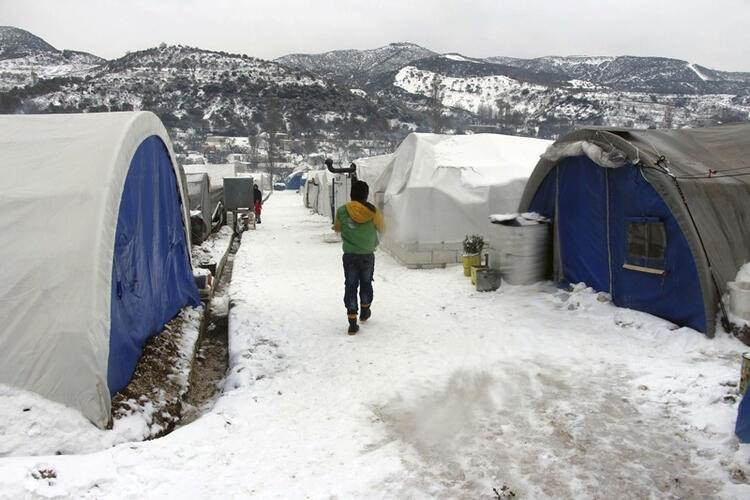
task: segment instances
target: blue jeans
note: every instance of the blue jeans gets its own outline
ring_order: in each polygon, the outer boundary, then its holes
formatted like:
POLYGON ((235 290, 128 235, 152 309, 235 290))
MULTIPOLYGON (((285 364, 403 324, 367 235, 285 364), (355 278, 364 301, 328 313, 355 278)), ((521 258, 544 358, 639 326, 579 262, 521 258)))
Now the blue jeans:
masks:
POLYGON ((343 256, 343 264, 345 280, 345 288, 344 303, 348 314, 355 314, 358 310, 358 290, 359 292, 359 300, 361 304, 368 306, 372 303, 373 297, 373 290, 372 283, 373 279, 375 258, 374 254, 357 254, 345 253, 343 256))

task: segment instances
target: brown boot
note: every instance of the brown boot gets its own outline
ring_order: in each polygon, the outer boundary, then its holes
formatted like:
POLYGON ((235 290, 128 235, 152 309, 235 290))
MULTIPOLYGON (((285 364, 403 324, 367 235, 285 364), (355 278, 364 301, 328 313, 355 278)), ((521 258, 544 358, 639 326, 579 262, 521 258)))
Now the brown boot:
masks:
POLYGON ((356 313, 354 314, 349 314, 348 317, 349 325, 348 334, 351 335, 355 335, 359 330, 359 326, 357 323, 357 318, 356 313))
POLYGON ((365 322, 370 318, 371 314, 371 312, 370 305, 364 306, 366 305, 362 305, 360 311, 359 318, 361 322, 365 322))

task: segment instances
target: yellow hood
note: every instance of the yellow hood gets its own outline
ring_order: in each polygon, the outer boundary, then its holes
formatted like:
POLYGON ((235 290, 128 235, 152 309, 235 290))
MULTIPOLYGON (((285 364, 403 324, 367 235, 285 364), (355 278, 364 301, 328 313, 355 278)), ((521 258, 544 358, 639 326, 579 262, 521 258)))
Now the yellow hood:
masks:
POLYGON ((359 202, 355 201, 349 201, 345 206, 348 213, 351 218, 356 222, 361 224, 369 221, 374 218, 376 213, 366 206, 359 202))

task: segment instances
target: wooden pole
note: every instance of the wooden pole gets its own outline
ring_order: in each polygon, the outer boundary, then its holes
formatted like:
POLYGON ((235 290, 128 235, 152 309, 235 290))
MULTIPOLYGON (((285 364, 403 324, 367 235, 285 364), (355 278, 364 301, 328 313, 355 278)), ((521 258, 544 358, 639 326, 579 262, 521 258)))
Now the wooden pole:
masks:
POLYGON ((742 358, 741 373, 739 389, 740 395, 744 397, 748 387, 748 383, 750 382, 750 352, 746 352, 742 354, 742 358))

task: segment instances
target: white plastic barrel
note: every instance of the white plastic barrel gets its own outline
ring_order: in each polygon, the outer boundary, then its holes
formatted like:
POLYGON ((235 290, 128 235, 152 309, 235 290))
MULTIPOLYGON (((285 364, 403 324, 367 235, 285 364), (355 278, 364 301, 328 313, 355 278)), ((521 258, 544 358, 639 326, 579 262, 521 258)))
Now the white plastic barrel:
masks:
POLYGON ((729 282, 729 302, 730 312, 735 316, 743 320, 750 322, 750 282, 742 281, 735 281, 733 282, 729 282))
POLYGON ((515 285, 526 285, 547 279, 550 266, 551 234, 551 224, 544 222, 539 222, 526 225, 518 225, 515 220, 508 220, 495 222, 489 238, 490 248, 489 252, 490 267, 500 271, 503 278, 507 283, 515 285))

